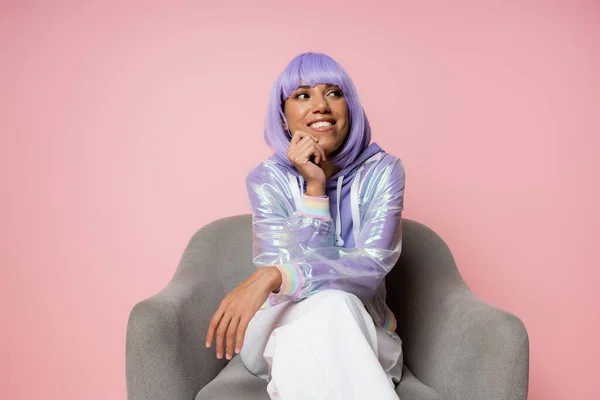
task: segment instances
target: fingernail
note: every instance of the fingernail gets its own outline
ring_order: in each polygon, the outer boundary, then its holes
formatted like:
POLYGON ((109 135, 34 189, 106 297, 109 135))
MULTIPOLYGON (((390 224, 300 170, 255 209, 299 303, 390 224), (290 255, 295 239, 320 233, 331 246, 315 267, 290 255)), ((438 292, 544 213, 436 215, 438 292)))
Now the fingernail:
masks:
POLYGON ((231 360, 232 357, 231 354, 227 354, 226 357, 227 360, 231 360))
POLYGON ((217 353, 217 357, 218 359, 222 359, 223 355, 221 353, 217 353))
POLYGON ((239 354, 241 350, 238 348, 235 349, 236 354, 239 354))
POLYGON ((205 344, 208 349, 210 347, 210 343, 208 342, 205 343, 205 344))

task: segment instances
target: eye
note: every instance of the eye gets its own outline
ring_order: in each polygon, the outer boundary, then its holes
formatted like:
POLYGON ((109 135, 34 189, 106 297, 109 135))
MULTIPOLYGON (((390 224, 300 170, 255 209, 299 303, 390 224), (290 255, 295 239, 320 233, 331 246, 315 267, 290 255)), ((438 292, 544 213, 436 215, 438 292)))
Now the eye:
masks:
POLYGON ((309 98, 309 97, 308 93, 304 92, 301 92, 297 94, 293 97, 297 99, 302 99, 309 98), (306 96, 304 97, 301 96, 306 96))
POLYGON ((333 95, 335 97, 342 97, 343 95, 343 94, 340 89, 336 89, 328 92, 327 95, 333 95))

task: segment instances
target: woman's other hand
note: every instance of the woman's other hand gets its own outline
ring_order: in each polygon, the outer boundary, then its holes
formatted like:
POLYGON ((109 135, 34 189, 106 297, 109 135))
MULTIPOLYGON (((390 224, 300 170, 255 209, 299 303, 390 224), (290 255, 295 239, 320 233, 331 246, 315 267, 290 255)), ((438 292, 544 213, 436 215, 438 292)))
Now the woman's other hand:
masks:
MULTIPOLYGON (((326 160, 325 152, 322 146, 318 143, 318 139, 312 134, 300 130, 296 130, 293 135, 290 142, 287 153, 288 158, 304 178, 307 183, 307 193, 312 192, 314 188, 319 192, 324 190, 326 178, 326 174, 318 164, 326 160), (311 157, 314 157, 314 161, 311 161, 311 157)), ((318 193, 315 195, 323 195, 324 193, 318 193)))
POLYGON ((216 357, 221 359, 226 349, 226 359, 232 359, 235 340, 235 352, 239 353, 242 347, 246 330, 250 321, 267 299, 270 293, 278 289, 281 285, 281 273, 277 267, 263 267, 258 269, 247 279, 225 297, 210 321, 206 339, 206 348, 210 347, 216 335, 216 357))

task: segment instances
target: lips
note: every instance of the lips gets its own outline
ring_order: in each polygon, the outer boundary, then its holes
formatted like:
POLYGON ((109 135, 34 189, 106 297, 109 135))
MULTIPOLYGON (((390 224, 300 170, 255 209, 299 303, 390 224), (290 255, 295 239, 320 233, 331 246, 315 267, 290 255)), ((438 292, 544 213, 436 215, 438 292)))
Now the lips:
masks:
POLYGON ((325 128, 335 125, 336 121, 335 119, 329 118, 322 118, 324 119, 319 119, 312 121, 308 124, 309 127, 314 129, 325 128))

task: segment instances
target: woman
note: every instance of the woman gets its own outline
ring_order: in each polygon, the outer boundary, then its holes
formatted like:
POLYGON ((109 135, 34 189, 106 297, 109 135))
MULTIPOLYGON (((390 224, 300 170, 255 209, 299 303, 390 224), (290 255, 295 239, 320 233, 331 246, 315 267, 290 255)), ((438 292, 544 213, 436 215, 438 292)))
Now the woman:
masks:
POLYGON ((253 214, 253 261, 258 268, 250 277, 224 298, 210 323, 206 339, 208 348, 216 338, 216 357, 232 359, 234 348, 250 372, 269 381, 267 389, 271 399, 398 399, 393 387, 401 380, 402 360, 401 340, 395 332, 395 317, 385 303, 386 292, 384 279, 399 259, 401 248, 401 213, 403 209, 404 169, 401 161, 370 142, 370 127, 351 79, 338 63, 324 54, 306 53, 295 57, 278 78, 271 92, 264 138, 276 153, 247 174, 247 187, 253 214))

